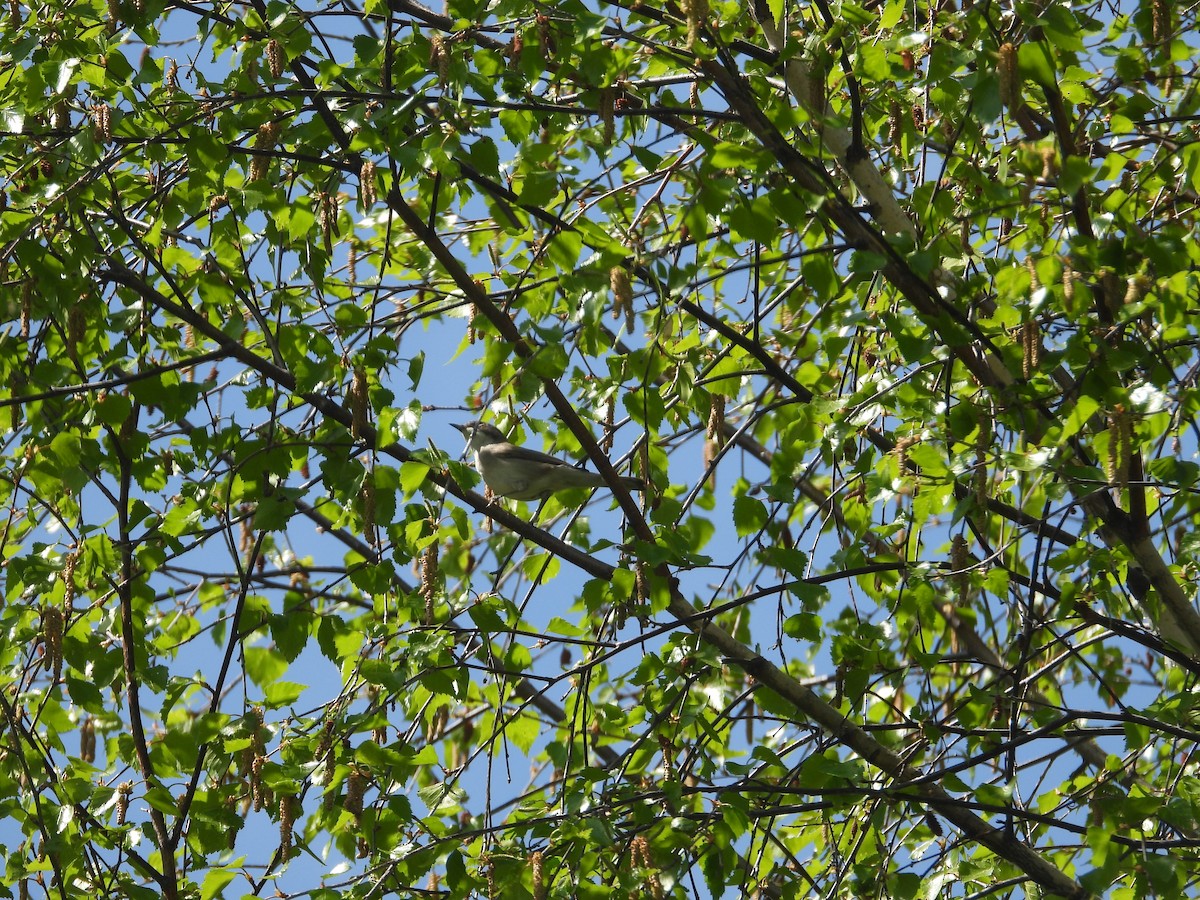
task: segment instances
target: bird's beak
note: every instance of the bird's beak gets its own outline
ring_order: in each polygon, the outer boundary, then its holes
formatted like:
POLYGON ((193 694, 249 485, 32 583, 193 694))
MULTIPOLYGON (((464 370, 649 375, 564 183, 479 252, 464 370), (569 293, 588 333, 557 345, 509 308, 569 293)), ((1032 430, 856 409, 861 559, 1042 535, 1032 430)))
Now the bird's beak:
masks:
POLYGON ((451 423, 453 427, 460 431, 465 437, 470 437, 470 426, 465 424, 451 423))

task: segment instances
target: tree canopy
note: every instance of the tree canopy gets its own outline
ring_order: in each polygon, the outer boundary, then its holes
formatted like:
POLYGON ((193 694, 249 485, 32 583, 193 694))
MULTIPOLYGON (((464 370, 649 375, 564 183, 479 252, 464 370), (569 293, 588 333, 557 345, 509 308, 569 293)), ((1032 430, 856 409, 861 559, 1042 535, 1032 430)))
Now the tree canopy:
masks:
POLYGON ((482 3, 107 0, 8 2, 0 29, 0 387, 3 599, 0 609, 0 890, 8 897, 620 897, 1187 896, 1200 870, 1198 455, 1200 124, 1195 9, 1168 4, 862 0, 482 3), (448 423, 475 416, 538 449, 585 463, 613 489, 566 491, 539 505, 488 497, 448 423), (625 473, 651 484, 631 495, 625 473))

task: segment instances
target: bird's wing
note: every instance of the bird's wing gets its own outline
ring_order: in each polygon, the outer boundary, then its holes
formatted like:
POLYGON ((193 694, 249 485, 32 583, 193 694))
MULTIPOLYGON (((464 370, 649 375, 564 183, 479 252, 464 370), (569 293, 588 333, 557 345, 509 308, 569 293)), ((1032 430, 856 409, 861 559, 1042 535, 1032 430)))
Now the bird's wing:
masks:
POLYGON ((511 459, 540 463, 550 465, 574 467, 572 464, 562 459, 527 447, 513 445, 506 455, 511 459))

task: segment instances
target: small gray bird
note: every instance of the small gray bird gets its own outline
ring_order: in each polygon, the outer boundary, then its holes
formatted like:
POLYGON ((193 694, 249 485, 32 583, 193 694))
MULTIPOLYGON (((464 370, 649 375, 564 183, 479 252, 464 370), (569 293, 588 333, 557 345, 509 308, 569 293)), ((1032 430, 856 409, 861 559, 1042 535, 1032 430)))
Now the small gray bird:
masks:
MULTIPOLYGON (((499 429, 485 421, 454 425, 468 440, 468 446, 475 451, 475 465, 486 485, 498 496, 521 500, 544 499, 557 491, 575 488, 603 487, 607 484, 600 475, 571 465, 562 459, 510 443, 499 429)), ((620 477, 622 485, 633 492, 646 490, 643 479, 632 477, 620 477)))

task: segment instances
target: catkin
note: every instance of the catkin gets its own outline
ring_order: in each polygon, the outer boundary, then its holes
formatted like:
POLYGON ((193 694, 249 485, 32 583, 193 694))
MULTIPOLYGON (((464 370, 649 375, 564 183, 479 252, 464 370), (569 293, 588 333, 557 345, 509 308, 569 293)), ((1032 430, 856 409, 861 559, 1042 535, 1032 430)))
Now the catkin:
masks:
POLYGON ((1132 417, 1128 409, 1122 404, 1117 404, 1109 419, 1109 444, 1105 462, 1105 473, 1110 483, 1123 488, 1127 487, 1132 441, 1132 417))
POLYGON ((532 884, 534 900, 544 900, 545 896, 544 871, 544 867, 543 854, 539 851, 535 851, 529 855, 529 862, 532 873, 532 884))
POLYGON ((278 78, 282 75, 285 61, 282 47, 278 40, 272 38, 267 43, 265 53, 269 70, 274 78, 278 78))
POLYGON ((63 640, 64 618, 62 610, 56 606, 46 606, 42 612, 42 639, 45 651, 45 667, 51 671, 53 680, 56 684, 61 676, 63 661, 63 640))
POLYGON ((84 718, 80 726, 80 758, 85 762, 94 764, 96 751, 96 741, 94 725, 94 719, 89 716, 84 718))
POLYGON ((279 807, 280 837, 280 857, 285 860, 291 855, 294 823, 296 818, 297 798, 289 794, 285 794, 280 796, 279 807))
POLYGON ((1022 348, 1022 374, 1025 379, 1029 379, 1039 366, 1041 346, 1040 333, 1037 321, 1031 318, 1023 323, 1021 328, 1022 348))
POLYGON ((999 93, 1001 102, 1005 108, 1012 109, 1019 107, 1021 100, 1021 86, 1018 69, 1017 59, 1018 53, 1015 45, 1010 42, 1006 42, 999 47, 998 58, 999 93))
POLYGON ((351 410, 351 435, 358 440, 365 439, 369 427, 368 404, 368 391, 367 376, 364 368, 356 366, 353 371, 349 394, 349 398, 351 410))

